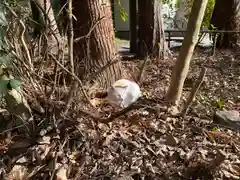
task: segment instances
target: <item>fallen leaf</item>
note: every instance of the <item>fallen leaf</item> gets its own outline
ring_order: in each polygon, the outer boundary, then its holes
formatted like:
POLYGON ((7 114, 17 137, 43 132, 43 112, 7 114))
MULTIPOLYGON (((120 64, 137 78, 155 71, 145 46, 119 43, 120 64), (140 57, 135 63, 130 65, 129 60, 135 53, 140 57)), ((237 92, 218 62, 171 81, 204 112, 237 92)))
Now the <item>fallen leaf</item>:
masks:
POLYGON ((229 168, 231 172, 235 175, 240 177, 240 165, 230 165, 230 168, 229 168))
POLYGON ((44 137, 40 137, 37 142, 40 144, 51 144, 50 139, 51 141, 51 137, 49 136, 42 136, 44 137))
POLYGON ((67 176, 67 172, 66 168, 62 167, 58 169, 56 175, 56 180, 68 180, 67 176))
POLYGON ((8 180, 26 180, 28 175, 28 171, 26 167, 22 165, 14 165, 8 176, 8 180))
POLYGON ((166 145, 172 146, 176 146, 178 144, 179 140, 177 138, 170 134, 168 134, 167 136, 166 134, 166 138, 165 141, 166 145))

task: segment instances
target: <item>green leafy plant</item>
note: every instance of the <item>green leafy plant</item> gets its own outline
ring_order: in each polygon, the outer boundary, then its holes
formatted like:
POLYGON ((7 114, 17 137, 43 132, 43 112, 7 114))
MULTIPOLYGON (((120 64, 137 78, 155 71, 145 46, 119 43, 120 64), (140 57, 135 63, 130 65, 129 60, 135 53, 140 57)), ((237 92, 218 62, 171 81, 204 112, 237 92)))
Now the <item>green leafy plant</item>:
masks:
MULTIPOLYGON (((206 7, 205 13, 202 24, 201 29, 203 29, 205 27, 209 27, 211 19, 212 13, 214 9, 215 3, 216 0, 208 0, 207 9, 206 7)), ((188 9, 188 11, 185 16, 188 20, 188 18, 190 14, 191 8, 193 4, 193 0, 187 0, 186 2, 186 6, 188 9)))
POLYGON ((213 127, 212 130, 213 132, 217 132, 218 130, 218 128, 217 127, 213 127))
POLYGON ((164 4, 168 4, 172 1, 170 0, 162 0, 162 3, 164 4))
POLYGON ((212 30, 217 30, 217 26, 216 28, 213 24, 211 24, 209 25, 212 30))
POLYGON ((118 38, 115 38, 115 40, 116 44, 120 44, 121 42, 122 41, 118 38))
POLYGON ((180 0, 177 0, 175 6, 175 8, 179 8, 180 6, 180 0))
POLYGON ((2 53, 0 57, 0 92, 3 96, 4 95, 9 91, 7 90, 18 89, 21 85, 21 83, 20 79, 16 78, 14 78, 11 74, 11 59, 7 54, 3 53, 2 53))
POLYGON ((16 89, 20 87, 21 85, 21 83, 19 79, 13 78, 15 79, 10 79, 8 85, 7 86, 9 90, 16 89))
POLYGON ((221 109, 224 107, 224 103, 222 99, 220 98, 218 98, 216 102, 216 108, 221 109))
POLYGON ((1 75, 0 80, 0 92, 3 96, 4 95, 9 91, 7 90, 18 89, 21 85, 21 81, 18 79, 17 78, 9 79, 10 78, 6 76, 8 75, 3 74, 5 75, 1 75))
POLYGON ((208 0, 207 9, 206 7, 205 13, 202 24, 203 27, 203 25, 209 27, 211 19, 212 13, 214 9, 215 4, 215 0, 208 0))

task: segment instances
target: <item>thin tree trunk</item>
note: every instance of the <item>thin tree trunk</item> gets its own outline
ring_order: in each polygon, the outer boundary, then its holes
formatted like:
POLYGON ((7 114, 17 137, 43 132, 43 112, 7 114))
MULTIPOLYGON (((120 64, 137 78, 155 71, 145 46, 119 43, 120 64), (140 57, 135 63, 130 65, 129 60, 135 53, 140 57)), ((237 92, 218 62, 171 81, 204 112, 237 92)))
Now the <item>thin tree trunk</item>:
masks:
POLYGON ((174 18, 175 27, 180 29, 184 29, 186 28, 185 24, 186 24, 185 12, 185 8, 186 0, 179 0, 179 6, 176 12, 176 14, 174 18))
POLYGON ((167 94, 167 99, 171 102, 177 104, 178 104, 179 100, 180 100, 184 83, 185 80, 188 73, 190 61, 196 44, 198 40, 199 33, 204 14, 207 4, 208 0, 194 0, 194 1, 189 19, 187 28, 188 32, 186 34, 181 48, 180 53, 176 62, 173 70, 170 85, 167 94))
POLYGON ((73 13, 77 20, 73 23, 75 39, 84 36, 89 35, 74 44, 74 52, 79 61, 83 60, 84 72, 78 69, 78 75, 85 78, 90 76, 90 74, 96 74, 92 78, 96 80, 101 87, 105 88, 109 87, 112 83, 121 77, 121 61, 112 62, 116 59, 117 53, 117 49, 116 49, 114 33, 112 15, 111 9, 111 5, 109 0, 97 1, 99 0, 82 0, 80 1, 73 1, 73 13), (103 72, 99 72, 106 66, 108 66, 103 72))
POLYGON ((138 1, 139 19, 139 28, 138 39, 139 39, 138 43, 138 47, 137 54, 139 58, 146 58, 148 55, 153 56, 158 56, 159 54, 159 50, 163 51, 166 50, 165 41, 164 36, 165 38, 163 27, 161 8, 161 0, 140 0, 142 1, 138 1))

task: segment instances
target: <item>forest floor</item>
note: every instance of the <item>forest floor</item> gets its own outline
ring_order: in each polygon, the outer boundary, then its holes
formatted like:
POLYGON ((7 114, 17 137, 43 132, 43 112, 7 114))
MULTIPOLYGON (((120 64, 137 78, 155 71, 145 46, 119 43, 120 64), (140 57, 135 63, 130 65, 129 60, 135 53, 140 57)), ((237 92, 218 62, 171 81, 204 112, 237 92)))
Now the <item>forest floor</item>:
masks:
MULTIPOLYGON (((53 179, 64 180, 68 179, 91 180, 136 180, 140 179, 149 180, 207 179, 240 179, 240 141, 239 130, 216 123, 213 119, 215 111, 223 108, 240 112, 240 61, 229 58, 229 52, 217 52, 215 59, 207 57, 207 53, 201 52, 196 52, 190 66, 190 71, 185 83, 182 105, 199 75, 203 63, 208 69, 203 83, 188 113, 184 118, 170 115, 167 111, 161 110, 156 114, 145 108, 135 109, 121 116, 113 121, 110 126, 97 122, 86 116, 79 116, 74 119, 67 118, 62 120, 62 124, 57 135, 53 133, 44 135, 35 142, 31 142, 27 137, 12 133, 10 137, 2 136, 0 150, 2 159, 0 167, 0 173, 3 179, 4 174, 10 179, 53 179)), ((148 99, 147 106, 165 108, 164 98, 171 76, 171 71, 174 64, 173 60, 161 61, 158 65, 152 62, 147 63, 141 89, 144 95, 148 99)), ((142 61, 123 61, 125 67, 130 71, 141 65, 142 61)), ((177 53, 173 53, 176 58, 177 53)))

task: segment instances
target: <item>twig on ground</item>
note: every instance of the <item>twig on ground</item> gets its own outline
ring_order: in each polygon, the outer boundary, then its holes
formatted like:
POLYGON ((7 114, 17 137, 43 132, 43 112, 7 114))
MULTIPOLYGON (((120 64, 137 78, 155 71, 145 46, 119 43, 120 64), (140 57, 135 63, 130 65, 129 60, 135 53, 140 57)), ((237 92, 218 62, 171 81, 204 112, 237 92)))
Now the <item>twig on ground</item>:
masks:
POLYGON ((128 107, 121 110, 112 114, 110 117, 106 118, 102 118, 99 116, 95 115, 95 113, 85 110, 81 110, 80 109, 79 114, 83 114, 92 118, 95 120, 96 120, 102 123, 107 124, 117 118, 133 110, 139 109, 141 108, 145 108, 147 110, 156 114, 158 114, 158 110, 159 111, 157 108, 151 107, 141 104, 135 104, 137 103, 133 104, 129 106, 128 107))
POLYGON ((33 169, 31 173, 27 176, 27 180, 28 179, 34 178, 32 177, 34 176, 40 171, 47 166, 46 165, 46 164, 38 166, 37 166, 34 168, 33 169))
POLYGON ((135 105, 130 105, 130 106, 126 108, 111 115, 110 117, 106 118, 101 118, 100 116, 96 116, 95 113, 85 110, 81 109, 83 110, 79 110, 79 114, 83 114, 94 119, 95 120, 101 123, 107 124, 117 118, 127 113, 132 110, 137 109, 142 107, 135 105))
POLYGON ((56 170, 57 166, 56 168, 57 160, 58 156, 56 152, 54 159, 52 160, 53 162, 52 161, 53 164, 51 172, 51 175, 50 180, 53 180, 56 173, 56 170))
MULTIPOLYGON (((70 107, 71 103, 73 99, 74 92, 76 92, 76 90, 78 87, 78 82, 75 80, 74 80, 70 90, 65 100, 66 104, 64 112, 64 114, 67 114, 70 107)), ((87 96, 86 92, 85 93, 87 96)), ((90 103, 90 98, 89 101, 90 103)))
POLYGON ((183 118, 186 115, 188 110, 191 105, 191 104, 194 100, 198 90, 199 90, 200 87, 203 82, 204 78, 206 74, 207 69, 204 67, 202 67, 202 69, 200 73, 199 77, 192 89, 186 103, 185 104, 182 110, 181 115, 183 118))

